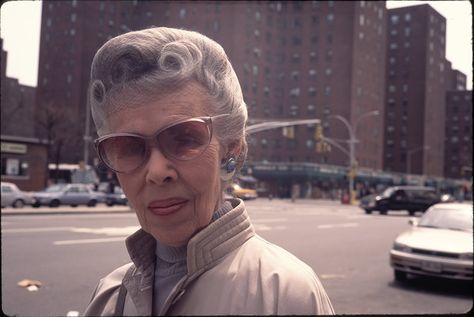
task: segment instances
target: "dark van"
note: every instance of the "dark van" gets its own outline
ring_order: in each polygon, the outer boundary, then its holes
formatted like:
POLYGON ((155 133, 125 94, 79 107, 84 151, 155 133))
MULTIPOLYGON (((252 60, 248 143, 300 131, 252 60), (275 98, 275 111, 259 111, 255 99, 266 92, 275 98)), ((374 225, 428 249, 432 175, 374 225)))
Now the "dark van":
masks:
POLYGON ((378 211, 382 214, 386 214, 390 210, 396 211, 401 210, 407 210, 410 215, 414 215, 416 211, 424 212, 432 205, 441 202, 441 197, 434 188, 421 186, 396 186, 394 187, 388 187, 381 195, 370 195, 362 198, 359 205, 367 214, 371 214, 374 211, 378 211))

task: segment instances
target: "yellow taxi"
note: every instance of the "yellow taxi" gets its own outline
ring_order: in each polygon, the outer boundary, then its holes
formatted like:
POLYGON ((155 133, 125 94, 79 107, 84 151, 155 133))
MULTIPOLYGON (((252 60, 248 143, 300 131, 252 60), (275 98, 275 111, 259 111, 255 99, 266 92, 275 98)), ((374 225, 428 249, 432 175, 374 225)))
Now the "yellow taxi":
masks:
POLYGON ((258 197, 257 192, 255 189, 244 188, 239 185, 240 184, 233 183, 230 188, 231 194, 235 197, 245 200, 255 199, 258 197))

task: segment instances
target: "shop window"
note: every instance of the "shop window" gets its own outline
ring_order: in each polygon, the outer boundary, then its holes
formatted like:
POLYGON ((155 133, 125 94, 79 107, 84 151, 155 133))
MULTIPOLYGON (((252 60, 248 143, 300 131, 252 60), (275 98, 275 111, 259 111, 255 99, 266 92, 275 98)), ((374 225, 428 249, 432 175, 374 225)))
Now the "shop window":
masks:
POLYGON ((27 161, 19 158, 13 158, 3 157, 1 160, 2 164, 1 165, 1 175, 12 176, 26 176, 28 175, 28 171, 29 165, 27 161))

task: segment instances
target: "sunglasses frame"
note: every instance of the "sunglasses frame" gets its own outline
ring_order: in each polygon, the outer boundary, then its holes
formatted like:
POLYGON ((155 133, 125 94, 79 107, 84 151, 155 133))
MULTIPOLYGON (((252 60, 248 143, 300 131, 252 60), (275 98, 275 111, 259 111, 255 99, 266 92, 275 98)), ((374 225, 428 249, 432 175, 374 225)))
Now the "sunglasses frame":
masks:
POLYGON ((150 149, 154 147, 158 148, 160 151, 167 159, 181 161, 186 161, 194 159, 201 155, 209 145, 213 135, 213 120, 222 117, 228 116, 230 114, 220 114, 222 115, 196 117, 184 119, 174 122, 160 129, 151 136, 146 136, 134 133, 121 132, 119 133, 111 133, 98 138, 94 142, 96 152, 102 162, 111 170, 116 173, 127 174, 134 172, 145 164, 148 160, 151 152, 150 149), (168 153, 160 148, 160 144, 156 141, 159 134, 167 129, 177 125, 192 121, 196 121, 205 123, 209 133, 209 140, 202 152, 196 156, 189 159, 179 159, 169 155, 168 153), (103 157, 100 148, 100 144, 104 141, 108 139, 121 136, 128 137, 136 137, 144 140, 147 146, 147 152, 142 161, 137 167, 129 171, 119 171, 111 167, 103 157), (154 144, 150 147, 150 143, 154 144))

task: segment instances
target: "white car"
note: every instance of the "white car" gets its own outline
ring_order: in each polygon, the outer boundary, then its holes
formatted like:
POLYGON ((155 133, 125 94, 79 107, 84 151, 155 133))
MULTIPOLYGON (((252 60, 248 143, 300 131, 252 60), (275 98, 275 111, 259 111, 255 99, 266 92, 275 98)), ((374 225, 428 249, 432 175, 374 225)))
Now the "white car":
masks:
POLYGON ((473 280, 473 203, 440 203, 430 207, 422 217, 417 221, 413 218, 409 219, 413 227, 397 237, 390 253, 390 265, 394 269, 395 279, 399 281, 406 280, 408 274, 438 277, 461 280, 473 280))
POLYGON ((99 203, 105 202, 105 194, 100 192, 96 192, 91 189, 90 186, 83 184, 57 184, 51 186, 40 192, 32 193, 33 199, 33 207, 47 206, 52 207, 57 207, 61 205, 71 205, 69 206, 85 205, 92 207, 99 203))
POLYGON ((10 206, 16 208, 21 208, 26 205, 31 205, 33 201, 32 197, 27 193, 20 190, 15 184, 7 182, 1 182, 1 208, 10 206))

